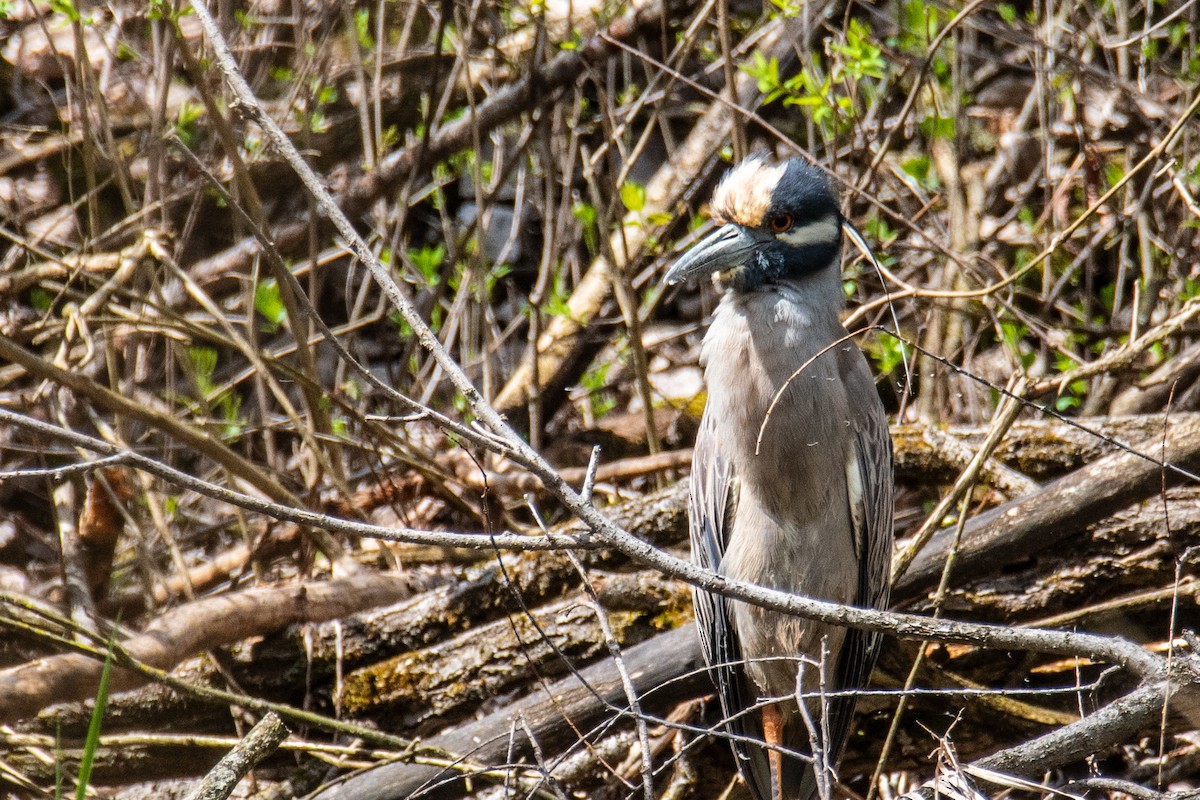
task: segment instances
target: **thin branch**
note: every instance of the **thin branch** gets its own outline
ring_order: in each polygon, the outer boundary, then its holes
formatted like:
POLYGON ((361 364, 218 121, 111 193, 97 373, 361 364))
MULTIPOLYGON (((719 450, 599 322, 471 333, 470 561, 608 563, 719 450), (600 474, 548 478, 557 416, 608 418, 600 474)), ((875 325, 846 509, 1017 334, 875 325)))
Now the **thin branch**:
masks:
MULTIPOLYGON (((143 457, 130 454, 129 466, 142 468, 217 499, 281 519, 351 533, 407 542, 478 549, 494 547, 519 550, 609 547, 668 576, 678 578, 700 588, 763 607, 830 624, 887 633, 906 639, 925 639, 994 648, 1087 657, 1123 666, 1142 677, 1158 677, 1164 669, 1163 660, 1135 643, 1119 638, 1064 631, 1051 631, 948 620, 932 620, 923 616, 862 609, 790 594, 731 579, 678 558, 625 532, 593 508, 577 502, 579 516, 593 525, 594 538, 587 535, 550 534, 539 537, 512 534, 472 535, 400 529, 399 533, 377 526, 350 522, 257 499, 204 482, 143 457)), ((0 421, 57 436, 87 449, 110 454, 118 449, 109 444, 0 409, 0 421)))

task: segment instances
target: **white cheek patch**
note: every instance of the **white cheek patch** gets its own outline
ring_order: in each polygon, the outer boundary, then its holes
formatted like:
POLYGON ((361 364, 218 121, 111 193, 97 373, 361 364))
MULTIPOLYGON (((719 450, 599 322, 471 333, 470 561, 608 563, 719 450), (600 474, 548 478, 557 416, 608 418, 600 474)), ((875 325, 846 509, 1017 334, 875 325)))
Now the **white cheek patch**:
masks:
POLYGON ((777 239, 789 245, 796 247, 834 243, 838 241, 839 227, 839 221, 833 216, 827 216, 801 225, 783 233, 777 234, 777 239))

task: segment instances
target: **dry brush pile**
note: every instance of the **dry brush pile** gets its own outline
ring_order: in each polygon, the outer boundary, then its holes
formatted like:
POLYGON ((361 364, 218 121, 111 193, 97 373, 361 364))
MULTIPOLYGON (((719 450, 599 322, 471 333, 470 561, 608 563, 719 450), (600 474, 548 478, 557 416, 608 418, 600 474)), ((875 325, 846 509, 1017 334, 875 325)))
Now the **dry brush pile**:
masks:
POLYGON ((898 488, 895 614, 870 613, 729 583, 721 591, 800 614, 890 634, 839 774, 848 796, 895 796, 958 765, 986 791, 1148 797, 1196 789, 1200 762, 1194 549, 1200 542, 1200 203, 1198 8, 1193 2, 647 2, 238 2, 6 0, 0 17, 0 787, 18 798, 87 790, 109 797, 223 796, 212 764, 233 748, 232 778, 257 764, 242 796, 360 798, 492 795, 718 798, 734 774, 692 628, 688 583, 715 585, 684 561, 688 451, 704 397, 696 356, 711 289, 663 290, 663 269, 708 226, 702 202, 729 162, 756 150, 809 157, 831 172, 847 213, 877 250, 880 266, 846 253, 847 324, 870 357, 893 422, 898 488))

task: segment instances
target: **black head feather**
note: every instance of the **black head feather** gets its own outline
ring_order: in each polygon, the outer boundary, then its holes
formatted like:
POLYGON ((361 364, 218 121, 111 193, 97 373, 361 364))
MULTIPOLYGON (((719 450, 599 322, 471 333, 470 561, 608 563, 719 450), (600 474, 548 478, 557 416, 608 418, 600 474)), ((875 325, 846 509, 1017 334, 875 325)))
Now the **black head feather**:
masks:
POLYGON ((778 163, 762 156, 751 156, 731 170, 715 191, 711 205, 714 219, 726 224, 683 256, 668 274, 667 282, 677 282, 701 274, 712 274, 736 291, 752 291, 784 281, 799 279, 838 264, 842 239, 842 218, 834 190, 823 174, 800 158, 778 163))

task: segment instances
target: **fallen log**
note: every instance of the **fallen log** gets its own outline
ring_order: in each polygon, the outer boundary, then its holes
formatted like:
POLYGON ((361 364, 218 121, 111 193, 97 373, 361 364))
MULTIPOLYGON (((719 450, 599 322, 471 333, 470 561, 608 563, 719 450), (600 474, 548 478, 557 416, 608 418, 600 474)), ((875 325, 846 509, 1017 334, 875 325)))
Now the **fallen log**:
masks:
MULTIPOLYGON (((1190 412, 1174 414, 1167 418, 1161 415, 1088 417, 1076 419, 1070 423, 1052 419, 1023 420, 1013 424, 993 455, 994 460, 1030 478, 1042 480, 1072 471, 1119 450, 1117 443, 1134 444, 1173 434, 1179 427, 1189 425, 1198 415, 1190 412)), ((934 480, 940 482, 952 481, 965 462, 944 451, 930 434, 931 429, 942 432, 960 442, 973 454, 988 433, 988 426, 957 425, 941 427, 924 424, 901 424, 890 427, 895 446, 897 479, 902 480, 934 480)))
MULTIPOLYGON (((126 652, 140 662, 161 669, 170 669, 191 655, 285 627, 296 622, 335 619, 365 608, 399 600, 435 579, 424 575, 363 574, 330 581, 257 588, 203 599, 170 610, 149 624, 142 632, 121 643, 126 652)), ((62 653, 0 671, 0 720, 11 722, 33 714, 49 704, 82 700, 95 696, 104 662, 80 653, 62 653)), ((146 678, 115 666, 110 677, 109 692, 121 691, 144 683, 146 678)))
MULTIPOLYGON (((567 661, 587 663, 605 652, 605 639, 593 608, 582 594, 573 594, 541 607, 517 612, 430 647, 405 653, 346 674, 341 707, 352 715, 372 717, 402 730, 424 733, 433 723, 460 718, 480 704, 561 673, 567 661)), ((592 576, 591 582, 618 645, 625 647, 644 640, 664 628, 690 620, 690 600, 683 586, 648 572, 625 575, 592 576)))
MULTIPOLYGON (((463 757, 463 770, 397 762, 351 776, 316 793, 313 800, 382 800, 406 797, 420 790, 423 798, 458 796, 468 792, 463 783, 481 765, 511 765, 533 755, 535 746, 551 754, 576 743, 580 736, 589 741, 600 736, 605 729, 632 713, 616 663, 610 658, 546 687, 538 687, 529 696, 479 720, 424 740, 426 746, 463 757)), ((684 626, 626 650, 623 665, 634 687, 641 713, 657 714, 677 703, 708 691, 710 684, 701 659, 698 639, 692 626, 684 626)), ((524 767, 510 767, 523 772, 524 767)))
MULTIPOLYGON (((1169 432, 1160 431, 1153 437, 1135 444, 1132 452, 1121 450, 1049 483, 1036 492, 1001 505, 971 519, 965 527, 955 560, 953 576, 957 583, 1054 545, 1084 528, 1183 480, 1183 476, 1157 462, 1161 456, 1162 462, 1187 471, 1200 465, 1200 418, 1191 415, 1185 420, 1172 420, 1169 432)), ((948 555, 954 547, 955 530, 949 527, 936 534, 916 557, 892 597, 904 602, 937 585, 948 555)))

